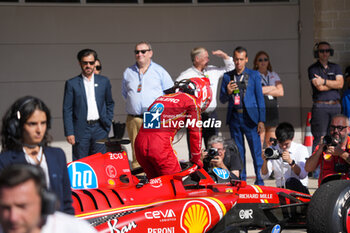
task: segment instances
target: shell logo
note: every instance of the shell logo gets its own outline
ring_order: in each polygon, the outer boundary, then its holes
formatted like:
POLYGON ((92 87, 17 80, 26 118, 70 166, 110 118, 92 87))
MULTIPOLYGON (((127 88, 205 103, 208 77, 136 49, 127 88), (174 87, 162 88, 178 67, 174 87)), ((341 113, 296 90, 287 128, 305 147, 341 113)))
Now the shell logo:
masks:
POLYGON ((204 202, 198 201, 190 201, 185 204, 181 215, 181 228, 187 233, 201 233, 206 232, 207 228, 211 225, 211 216, 209 208, 204 202))
POLYGON ((114 186, 115 185, 115 181, 112 179, 108 179, 108 184, 114 186))

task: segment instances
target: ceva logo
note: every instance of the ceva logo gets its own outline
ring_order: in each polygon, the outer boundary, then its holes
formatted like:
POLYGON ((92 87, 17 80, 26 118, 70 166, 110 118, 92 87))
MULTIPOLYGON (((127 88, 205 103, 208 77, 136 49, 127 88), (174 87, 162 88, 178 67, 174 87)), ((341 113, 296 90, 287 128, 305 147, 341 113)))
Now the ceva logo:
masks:
POLYGON ((175 212, 171 209, 167 209, 165 210, 160 210, 150 211, 145 213, 145 218, 148 219, 161 219, 174 218, 176 217, 175 212))
POLYGON ((70 179, 71 184, 71 188, 76 189, 85 189, 98 188, 98 186, 97 177, 95 172, 91 167, 91 166, 85 163, 79 162, 74 162, 68 165, 68 172, 70 179))

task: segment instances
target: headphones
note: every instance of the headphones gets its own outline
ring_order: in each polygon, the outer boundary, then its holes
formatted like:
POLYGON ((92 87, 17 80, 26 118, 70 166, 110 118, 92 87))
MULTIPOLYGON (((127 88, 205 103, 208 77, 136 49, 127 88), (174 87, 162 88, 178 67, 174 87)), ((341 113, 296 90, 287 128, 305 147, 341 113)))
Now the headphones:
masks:
POLYGON ((33 97, 29 97, 23 101, 16 110, 13 111, 12 116, 8 123, 7 130, 9 136, 15 139, 19 139, 21 136, 20 122, 23 108, 29 103, 35 100, 33 97))
POLYGON ((313 52, 314 58, 318 59, 319 57, 319 49, 318 49, 320 45, 327 45, 331 48, 329 49, 330 51, 330 56, 333 56, 334 54, 334 50, 329 43, 325 41, 320 41, 322 42, 319 42, 314 45, 313 52))
POLYGON ((22 170, 22 169, 27 171, 31 174, 31 178, 37 181, 38 179, 40 182, 40 189, 39 193, 41 200, 41 215, 44 219, 45 218, 49 215, 54 213, 55 212, 58 200, 55 194, 47 189, 46 183, 45 174, 42 168, 41 167, 30 164, 15 164, 10 166, 12 167, 10 168, 17 170, 22 170))

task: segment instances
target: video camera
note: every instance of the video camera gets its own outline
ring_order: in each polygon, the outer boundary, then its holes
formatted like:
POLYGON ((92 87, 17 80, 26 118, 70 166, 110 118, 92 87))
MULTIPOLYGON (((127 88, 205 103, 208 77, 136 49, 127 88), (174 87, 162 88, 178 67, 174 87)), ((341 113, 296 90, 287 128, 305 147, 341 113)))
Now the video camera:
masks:
POLYGON ((336 146, 338 145, 338 141, 334 139, 334 138, 329 135, 327 135, 323 137, 323 144, 327 145, 328 146, 336 146))
POLYGON ((266 148, 265 150, 265 154, 266 160, 270 160, 279 159, 282 155, 282 153, 278 150, 273 148, 272 146, 276 146, 277 144, 277 139, 273 138, 270 138, 270 142, 273 142, 271 147, 266 148))

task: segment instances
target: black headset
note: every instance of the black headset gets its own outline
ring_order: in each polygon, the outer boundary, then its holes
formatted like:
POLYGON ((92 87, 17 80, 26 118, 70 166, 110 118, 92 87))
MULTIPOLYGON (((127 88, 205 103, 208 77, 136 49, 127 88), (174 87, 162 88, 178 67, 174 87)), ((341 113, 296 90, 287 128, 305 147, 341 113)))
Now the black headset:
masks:
POLYGON ((20 126, 20 122, 23 108, 29 103, 35 100, 33 97, 28 97, 27 99, 23 100, 23 101, 20 105, 19 103, 19 107, 12 112, 12 116, 8 123, 7 130, 9 136, 15 139, 17 139, 21 138, 21 134, 22 134, 20 126))
POLYGON ((40 180, 40 187, 41 209, 41 214, 43 218, 45 218, 49 215, 54 213, 56 209, 58 201, 56 195, 52 192, 47 189, 45 174, 42 168, 38 166, 30 164, 15 164, 11 166, 15 169, 22 169, 26 170, 32 175, 33 179, 38 180, 40 180))
POLYGON ((318 59, 319 57, 319 49, 318 49, 320 45, 324 44, 329 46, 330 48, 330 56, 333 56, 334 54, 334 50, 329 43, 325 41, 320 41, 322 42, 319 42, 314 45, 313 52, 314 58, 318 59))

